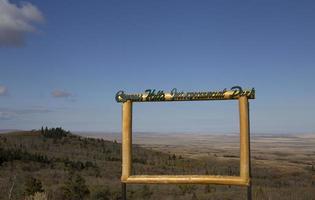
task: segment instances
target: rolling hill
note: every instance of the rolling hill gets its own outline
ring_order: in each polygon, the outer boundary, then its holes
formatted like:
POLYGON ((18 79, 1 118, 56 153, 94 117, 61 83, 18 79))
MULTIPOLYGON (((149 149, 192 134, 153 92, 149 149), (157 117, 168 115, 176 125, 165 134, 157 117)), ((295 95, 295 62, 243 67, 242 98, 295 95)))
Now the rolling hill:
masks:
MULTIPOLYGON (((82 137, 71 133, 60 128, 34 131, 19 131, 0 135, 0 199, 33 199, 34 194, 38 195, 37 199, 49 199, 53 200, 66 199, 111 199, 116 200, 121 199, 120 189, 121 157, 121 145, 116 141, 107 141, 103 139, 82 137)), ((165 152, 133 145, 133 174, 203 174, 238 175, 239 168, 238 164, 239 160, 237 156, 223 157, 216 155, 210 155, 201 159, 188 157, 182 154, 165 152)), ((292 199, 307 200, 314 199, 315 189, 314 166, 307 164, 293 170, 284 165, 280 166, 276 165, 272 167, 268 165, 264 166, 263 161, 257 162, 254 158, 253 167, 253 199, 284 199, 288 200, 292 199)), ((245 188, 238 187, 207 185, 128 185, 128 199, 196 199, 200 200, 215 199, 245 199, 245 188)))

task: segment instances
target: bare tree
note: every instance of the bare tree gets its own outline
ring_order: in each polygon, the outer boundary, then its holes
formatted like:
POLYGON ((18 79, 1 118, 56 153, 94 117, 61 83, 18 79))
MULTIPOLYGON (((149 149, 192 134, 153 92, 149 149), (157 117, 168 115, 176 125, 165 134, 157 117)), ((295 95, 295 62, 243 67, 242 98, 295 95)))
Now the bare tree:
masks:
POLYGON ((12 196, 12 192, 15 185, 16 177, 16 175, 13 176, 12 184, 9 191, 8 198, 10 200, 11 200, 12 196))

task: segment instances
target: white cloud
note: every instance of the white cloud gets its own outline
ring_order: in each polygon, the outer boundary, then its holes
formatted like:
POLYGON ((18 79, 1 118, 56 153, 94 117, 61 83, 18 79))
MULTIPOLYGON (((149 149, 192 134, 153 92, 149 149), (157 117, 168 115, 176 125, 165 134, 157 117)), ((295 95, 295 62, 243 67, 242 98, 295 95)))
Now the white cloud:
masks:
POLYGON ((2 85, 0 85, 0 96, 6 95, 8 91, 6 86, 2 85))
POLYGON ((53 97, 60 98, 65 98, 70 97, 73 95, 71 93, 64 91, 60 90, 56 90, 51 93, 53 97))
POLYGON ((33 25, 34 23, 43 22, 44 18, 42 14, 38 8, 30 3, 26 2, 23 2, 18 5, 9 2, 9 0, 0 0, 0 46, 20 46, 24 44, 25 38, 26 33, 31 32, 37 31, 33 25))

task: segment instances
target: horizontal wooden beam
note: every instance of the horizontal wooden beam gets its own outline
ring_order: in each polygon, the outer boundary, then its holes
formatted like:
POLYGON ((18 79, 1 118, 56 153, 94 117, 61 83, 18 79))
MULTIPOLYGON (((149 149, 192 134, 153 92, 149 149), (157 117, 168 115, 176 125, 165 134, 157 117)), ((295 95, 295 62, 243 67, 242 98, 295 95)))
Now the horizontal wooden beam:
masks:
POLYGON ((235 176, 218 176, 220 175, 215 176, 211 175, 212 176, 206 175, 133 175, 126 178, 128 179, 122 180, 123 183, 134 184, 211 184, 232 185, 247 186, 251 183, 249 179, 245 179, 241 177, 235 176))

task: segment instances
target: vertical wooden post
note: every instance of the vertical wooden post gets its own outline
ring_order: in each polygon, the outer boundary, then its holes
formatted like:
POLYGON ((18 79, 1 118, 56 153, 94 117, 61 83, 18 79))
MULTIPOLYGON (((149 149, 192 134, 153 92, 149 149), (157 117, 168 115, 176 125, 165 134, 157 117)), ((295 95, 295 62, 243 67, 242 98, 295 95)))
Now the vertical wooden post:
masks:
POLYGON ((125 156, 122 156, 122 173, 121 180, 122 182, 126 181, 129 176, 131 175, 132 165, 132 103, 129 99, 128 101, 124 102, 122 106, 123 106, 122 111, 122 154, 125 156))
POLYGON ((248 101, 248 122, 249 130, 248 134, 249 140, 248 146, 249 150, 249 172, 250 184, 251 185, 247 186, 247 200, 252 200, 252 171, 251 154, 251 148, 250 143, 251 145, 250 139, 251 141, 250 126, 250 110, 249 112, 250 107, 250 103, 248 101))
POLYGON ((251 200, 251 192, 250 167, 250 148, 249 143, 250 145, 249 130, 249 106, 248 99, 246 96, 243 96, 239 97, 239 103, 240 123, 240 176, 245 179, 249 181, 249 184, 247 188, 247 200, 251 200))

